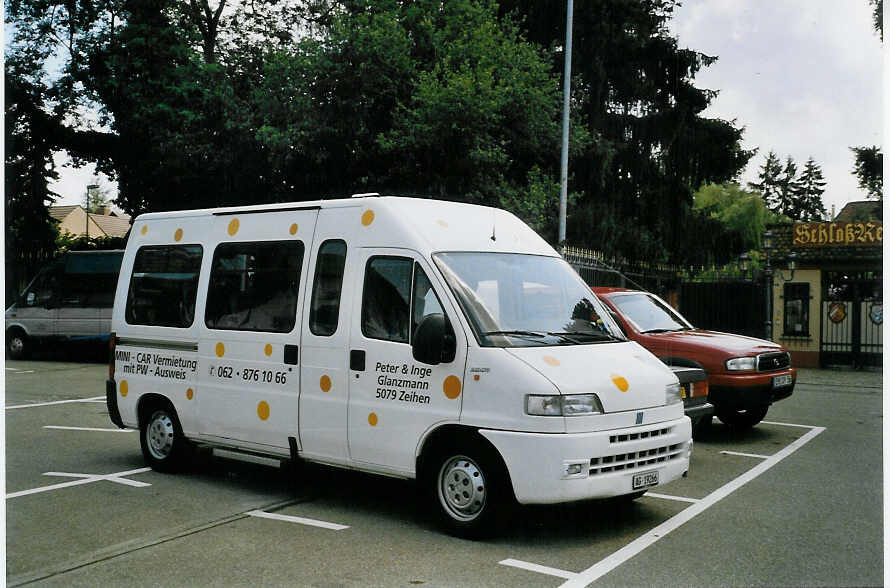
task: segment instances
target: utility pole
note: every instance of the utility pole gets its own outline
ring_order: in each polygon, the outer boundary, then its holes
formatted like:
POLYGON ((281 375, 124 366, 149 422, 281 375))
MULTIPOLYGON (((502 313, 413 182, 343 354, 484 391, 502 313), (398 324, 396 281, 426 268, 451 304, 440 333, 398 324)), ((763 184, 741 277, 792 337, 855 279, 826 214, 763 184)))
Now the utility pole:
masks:
POLYGON ((567 197, 568 163, 569 129, 570 92, 572 42, 573 0, 567 0, 567 13, 566 38, 564 60, 564 89, 562 135, 561 170, 559 214, 559 228, 558 245, 560 253, 563 254, 565 249, 566 235, 567 197))

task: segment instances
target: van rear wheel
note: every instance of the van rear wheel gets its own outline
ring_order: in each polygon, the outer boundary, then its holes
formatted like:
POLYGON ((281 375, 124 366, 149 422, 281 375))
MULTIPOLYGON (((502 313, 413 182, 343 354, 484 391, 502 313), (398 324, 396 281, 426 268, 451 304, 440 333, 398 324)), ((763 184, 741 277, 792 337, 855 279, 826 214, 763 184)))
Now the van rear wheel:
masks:
POLYGON ((141 448, 146 463, 154 470, 164 472, 171 472, 178 471, 181 467, 188 448, 188 443, 184 436, 175 412, 172 408, 160 406, 147 411, 148 417, 141 422, 140 431, 141 448))
POLYGON ((26 335, 20 329, 14 329, 7 333, 6 340, 6 346, 7 352, 10 358, 16 360, 26 358, 30 350, 30 343, 26 335))

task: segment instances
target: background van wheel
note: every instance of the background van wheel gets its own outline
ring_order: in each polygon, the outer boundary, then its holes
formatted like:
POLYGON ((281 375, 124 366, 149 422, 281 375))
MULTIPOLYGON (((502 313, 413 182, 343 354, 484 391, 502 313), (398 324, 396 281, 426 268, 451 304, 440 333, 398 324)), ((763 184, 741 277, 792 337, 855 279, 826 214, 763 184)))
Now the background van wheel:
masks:
POLYGON ((179 422, 174 410, 166 406, 156 406, 146 411, 147 417, 140 422, 140 437, 142 453, 147 464, 154 470, 164 472, 174 472, 180 470, 188 450, 188 442, 184 436, 179 422))
POLYGON ((6 334, 6 349, 9 357, 14 360, 23 359, 29 354, 31 348, 31 344, 24 332, 18 329, 13 329, 6 334))
POLYGON ((434 503, 440 521, 447 531, 454 535, 467 538, 477 538, 490 535, 496 531, 506 510, 512 504, 512 493, 509 487, 509 479, 505 466, 495 452, 479 443, 460 443, 446 451, 439 452, 430 467, 427 481, 430 497, 434 503))
POLYGON ((719 419, 726 425, 739 429, 747 429, 752 427, 759 423, 767 414, 769 406, 766 405, 762 406, 754 407, 744 410, 724 410, 718 409, 716 413, 719 419))

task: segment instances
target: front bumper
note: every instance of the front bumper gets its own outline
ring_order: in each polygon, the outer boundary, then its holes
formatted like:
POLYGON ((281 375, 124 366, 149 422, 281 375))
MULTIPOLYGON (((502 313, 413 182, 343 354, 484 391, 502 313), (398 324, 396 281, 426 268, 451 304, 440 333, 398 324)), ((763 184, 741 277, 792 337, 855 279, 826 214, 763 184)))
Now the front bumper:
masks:
POLYGON ((687 416, 678 419, 633 427, 585 433, 559 434, 530 433, 482 429, 478 431, 496 447, 506 464, 517 501, 523 504, 547 504, 624 495, 638 491, 631 486, 634 474, 657 471, 660 485, 673 481, 688 471, 692 448, 691 423, 687 416))
POLYGON ((774 402, 788 397, 792 395, 797 379, 797 370, 793 367, 775 371, 754 373, 747 372, 710 374, 708 401, 718 409, 733 410, 742 410, 759 406, 769 405, 774 402), (773 389, 773 377, 791 375, 792 384, 773 389))

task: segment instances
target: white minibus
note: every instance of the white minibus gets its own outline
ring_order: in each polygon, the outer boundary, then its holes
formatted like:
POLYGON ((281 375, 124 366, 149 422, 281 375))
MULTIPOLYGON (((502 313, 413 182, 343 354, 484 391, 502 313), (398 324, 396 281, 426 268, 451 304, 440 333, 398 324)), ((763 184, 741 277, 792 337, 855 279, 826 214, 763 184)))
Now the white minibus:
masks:
POLYGON ((618 496, 635 497, 686 474, 692 449, 690 420, 684 414, 678 378, 646 349, 627 340, 589 288, 556 251, 516 217, 499 209, 425 199, 363 195, 347 199, 145 214, 135 220, 123 260, 112 319, 113 345, 106 396, 111 420, 121 427, 138 428, 145 462, 158 471, 176 470, 190 445, 201 444, 249 456, 313 462, 417 480, 426 488, 447 530, 468 537, 488 531, 506 504, 552 503, 618 496))

